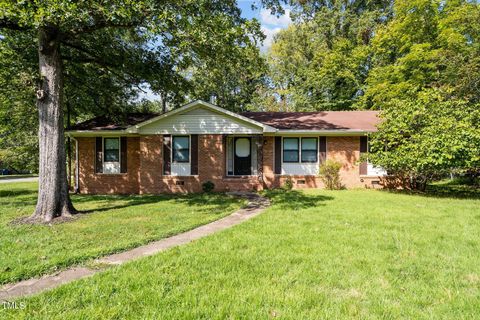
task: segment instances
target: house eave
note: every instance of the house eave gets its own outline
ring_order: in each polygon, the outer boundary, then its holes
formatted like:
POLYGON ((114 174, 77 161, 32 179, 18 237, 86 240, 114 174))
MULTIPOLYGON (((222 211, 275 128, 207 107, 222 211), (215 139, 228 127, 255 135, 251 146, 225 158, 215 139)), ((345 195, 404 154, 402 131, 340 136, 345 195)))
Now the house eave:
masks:
POLYGON ((267 135, 273 135, 271 136, 280 135, 284 136, 293 135, 291 136, 300 135, 324 136, 365 136, 376 131, 372 130, 348 129, 343 129, 321 130, 307 130, 285 129, 278 129, 273 133, 267 135))
POLYGON ((106 136, 138 136, 138 134, 130 132, 126 130, 73 130, 71 131, 67 131, 65 132, 66 136, 73 137, 87 137, 106 136))

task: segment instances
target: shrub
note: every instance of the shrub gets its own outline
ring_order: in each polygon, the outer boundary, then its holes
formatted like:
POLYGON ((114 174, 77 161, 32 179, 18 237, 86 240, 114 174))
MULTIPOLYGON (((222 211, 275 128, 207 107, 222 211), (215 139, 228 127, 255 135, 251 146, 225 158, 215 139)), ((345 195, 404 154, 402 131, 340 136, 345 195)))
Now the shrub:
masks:
POLYGON ((284 184, 284 189, 287 190, 292 190, 293 188, 293 182, 291 178, 292 177, 287 177, 287 178, 284 184))
POLYGON ((208 193, 213 191, 215 187, 214 183, 210 181, 207 181, 202 184, 202 188, 204 192, 208 193))
POLYGON ((340 169, 342 165, 338 162, 333 160, 328 160, 320 166, 320 176, 324 184, 326 189, 333 190, 337 190, 342 188, 340 177, 340 169))
POLYGON ((380 114, 382 120, 378 126, 378 130, 369 136, 369 146, 368 161, 383 168, 391 175, 399 177, 408 189, 424 191, 428 183, 451 173, 453 168, 456 173, 468 172, 473 173, 480 167, 480 107, 476 104, 469 103, 465 101, 444 98, 442 93, 434 89, 425 89, 417 98, 393 99, 385 104, 380 114))

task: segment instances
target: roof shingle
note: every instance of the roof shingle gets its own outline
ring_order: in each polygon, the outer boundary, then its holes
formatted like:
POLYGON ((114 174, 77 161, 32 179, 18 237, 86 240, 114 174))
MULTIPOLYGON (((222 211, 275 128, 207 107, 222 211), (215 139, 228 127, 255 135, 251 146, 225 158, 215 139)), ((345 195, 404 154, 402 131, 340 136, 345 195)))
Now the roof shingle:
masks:
MULTIPOLYGON (((319 112, 249 112, 241 113, 241 115, 251 119, 281 130, 348 130, 371 131, 376 131, 376 126, 380 121, 378 115, 378 111, 321 111, 319 112)), ((124 130, 129 127, 143 122, 153 118, 159 115, 158 113, 129 113, 114 119, 104 116, 100 116, 77 124, 70 127, 69 131, 91 131, 114 130, 124 130)))
POLYGON ((89 120, 71 126, 69 130, 76 131, 88 131, 115 130, 123 130, 129 127, 140 123, 146 121, 159 115, 158 113, 129 113, 116 119, 105 116, 99 116, 89 120))
POLYGON ((278 129, 289 130, 348 130, 371 131, 377 131, 376 126, 380 121, 378 115, 378 111, 322 111, 318 112, 246 112, 241 114, 251 119, 273 127, 278 129))

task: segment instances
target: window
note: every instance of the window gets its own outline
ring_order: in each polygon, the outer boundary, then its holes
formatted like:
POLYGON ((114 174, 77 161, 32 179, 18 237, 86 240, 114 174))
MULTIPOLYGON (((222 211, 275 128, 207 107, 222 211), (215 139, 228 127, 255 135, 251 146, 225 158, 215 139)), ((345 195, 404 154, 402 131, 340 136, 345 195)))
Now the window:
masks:
POLYGON ((283 162, 299 162, 299 139, 297 138, 284 138, 283 141, 283 162))
POLYGON ((105 138, 104 141, 104 162, 119 162, 120 160, 120 143, 119 138, 105 138))
POLYGON ((190 151, 190 145, 189 136, 174 136, 173 139, 173 146, 172 150, 173 156, 173 162, 176 162, 187 163, 191 160, 189 159, 190 151))
POLYGON ((317 157, 318 153, 317 149, 318 147, 317 138, 302 138, 301 143, 301 162, 317 162, 317 157))

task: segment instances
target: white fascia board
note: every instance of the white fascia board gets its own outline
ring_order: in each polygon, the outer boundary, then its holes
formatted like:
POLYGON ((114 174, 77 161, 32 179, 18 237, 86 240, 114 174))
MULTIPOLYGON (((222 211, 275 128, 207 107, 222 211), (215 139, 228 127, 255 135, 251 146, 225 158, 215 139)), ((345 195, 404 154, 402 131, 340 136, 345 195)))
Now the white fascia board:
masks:
POLYGON ((77 130, 75 131, 67 131, 66 130, 65 135, 71 137, 81 137, 110 136, 138 136, 135 134, 133 134, 124 130, 77 130))
POLYGON ((208 109, 213 110, 219 113, 224 114, 229 116, 262 128, 264 132, 276 132, 275 128, 269 126, 246 117, 240 115, 222 108, 201 100, 196 100, 185 105, 177 109, 168 112, 153 118, 130 127, 126 129, 127 132, 132 133, 137 133, 139 128, 159 120, 165 118, 172 116, 176 114, 181 113, 200 106, 206 107, 208 109))
POLYGON ((356 136, 360 135, 363 136, 375 131, 356 130, 348 129, 340 130, 342 129, 328 130, 285 130, 279 129, 273 134, 267 134, 274 136, 289 136, 287 135, 296 136, 300 135, 323 136, 356 136))

